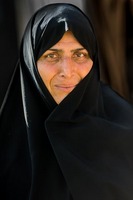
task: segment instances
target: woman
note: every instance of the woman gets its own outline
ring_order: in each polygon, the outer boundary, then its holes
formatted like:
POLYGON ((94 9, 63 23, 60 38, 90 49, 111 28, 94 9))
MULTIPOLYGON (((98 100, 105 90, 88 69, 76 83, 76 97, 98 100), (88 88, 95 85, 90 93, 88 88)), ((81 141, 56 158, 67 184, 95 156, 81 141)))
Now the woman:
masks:
POLYGON ((0 161, 1 165, 0 176, 0 189, 4 199, 47 200, 101 200, 112 200, 116 199, 127 200, 133 200, 133 192, 132 188, 133 182, 133 108, 123 99, 116 94, 112 89, 100 82, 99 75, 98 57, 97 44, 91 23, 81 10, 70 4, 62 4, 51 4, 44 7, 35 13, 28 24, 22 41, 20 53, 20 59, 13 76, 11 82, 1 109, 0 161))

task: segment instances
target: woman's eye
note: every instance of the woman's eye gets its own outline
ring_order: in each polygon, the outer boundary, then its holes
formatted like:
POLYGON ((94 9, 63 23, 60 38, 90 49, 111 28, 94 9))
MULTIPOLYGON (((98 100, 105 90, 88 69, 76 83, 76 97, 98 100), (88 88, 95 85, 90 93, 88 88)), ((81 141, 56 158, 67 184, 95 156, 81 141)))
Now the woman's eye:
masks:
POLYGON ((39 60, 43 62, 48 62, 51 63, 49 62, 53 63, 51 62, 55 63, 53 62, 58 62, 60 58, 60 55, 57 53, 47 53, 49 54, 44 54, 39 60))
POLYGON ((89 57, 88 53, 84 52, 76 52, 78 53, 74 53, 73 57, 76 62, 82 62, 86 61, 89 57))
POLYGON ((57 57, 57 55, 55 54, 50 54, 46 55, 46 58, 48 58, 52 59, 57 57))
POLYGON ((76 56, 80 58, 85 56, 84 55, 83 53, 82 53, 76 53, 76 56))
POLYGON ((57 53, 52 53, 45 55, 45 59, 48 61, 52 61, 50 62, 54 61, 58 61, 60 57, 57 53))

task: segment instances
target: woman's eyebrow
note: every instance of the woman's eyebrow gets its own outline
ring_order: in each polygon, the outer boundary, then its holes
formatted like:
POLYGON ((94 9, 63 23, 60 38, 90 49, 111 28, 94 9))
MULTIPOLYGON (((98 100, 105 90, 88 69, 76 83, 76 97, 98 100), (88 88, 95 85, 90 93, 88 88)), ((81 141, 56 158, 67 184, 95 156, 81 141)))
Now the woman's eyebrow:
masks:
MULTIPOLYGON (((51 51, 62 52, 64 51, 61 49, 60 49, 51 48, 47 50, 51 51)), ((87 50, 83 47, 81 48, 77 48, 70 51, 72 52, 84 50, 87 50)))
POLYGON ((50 51, 54 51, 59 52, 63 52, 63 50, 61 49, 57 49, 51 48, 47 50, 50 51))
POLYGON ((81 48, 77 48, 73 50, 70 51, 72 52, 84 50, 87 50, 83 47, 81 48))

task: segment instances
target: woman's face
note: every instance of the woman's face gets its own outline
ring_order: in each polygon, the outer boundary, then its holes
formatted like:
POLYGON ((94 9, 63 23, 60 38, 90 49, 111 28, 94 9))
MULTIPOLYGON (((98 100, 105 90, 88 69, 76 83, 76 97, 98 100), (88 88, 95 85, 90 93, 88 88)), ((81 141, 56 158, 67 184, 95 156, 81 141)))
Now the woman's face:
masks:
POLYGON ((44 83, 52 96, 58 105, 65 97, 66 97, 91 70, 93 63, 87 51, 77 40, 70 31, 67 31, 63 36, 60 41, 53 46, 42 55, 37 62, 37 67, 40 75, 44 83))

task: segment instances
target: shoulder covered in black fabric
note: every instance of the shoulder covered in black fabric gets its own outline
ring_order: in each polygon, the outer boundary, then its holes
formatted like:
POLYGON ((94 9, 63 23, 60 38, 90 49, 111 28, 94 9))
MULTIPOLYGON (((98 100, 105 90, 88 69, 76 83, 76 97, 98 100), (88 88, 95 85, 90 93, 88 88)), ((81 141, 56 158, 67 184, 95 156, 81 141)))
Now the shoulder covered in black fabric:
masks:
POLYGON ((115 119, 119 120, 122 119, 125 123, 125 121, 129 121, 132 122, 133 120, 131 117, 131 116, 133 117, 133 109, 133 105, 131 104, 127 101, 115 91, 108 85, 103 83, 101 83, 101 85, 103 96, 104 107, 105 111, 108 116, 109 117, 115 120, 115 119))

